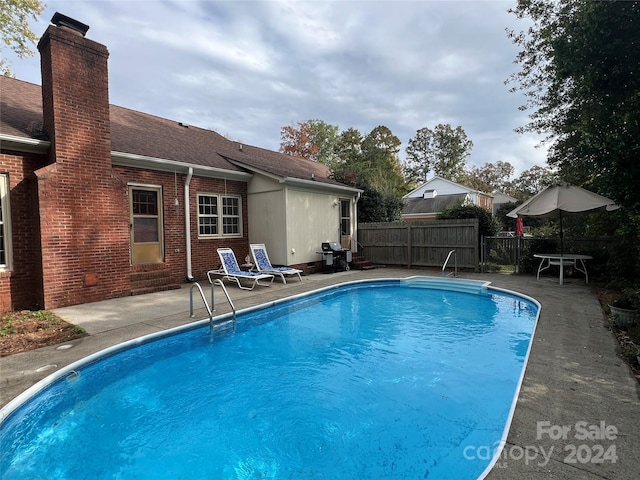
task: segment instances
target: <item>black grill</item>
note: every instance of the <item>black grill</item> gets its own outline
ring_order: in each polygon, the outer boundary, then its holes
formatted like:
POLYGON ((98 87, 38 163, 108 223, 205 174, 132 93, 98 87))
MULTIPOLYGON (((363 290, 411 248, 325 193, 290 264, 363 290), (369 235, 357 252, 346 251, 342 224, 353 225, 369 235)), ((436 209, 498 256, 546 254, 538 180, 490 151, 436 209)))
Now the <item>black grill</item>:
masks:
POLYGON ((352 258, 352 252, 348 249, 342 248, 339 242, 323 242, 321 246, 324 263, 324 269, 325 273, 331 272, 335 272, 339 270, 344 270, 348 271, 350 269, 349 264, 352 258))

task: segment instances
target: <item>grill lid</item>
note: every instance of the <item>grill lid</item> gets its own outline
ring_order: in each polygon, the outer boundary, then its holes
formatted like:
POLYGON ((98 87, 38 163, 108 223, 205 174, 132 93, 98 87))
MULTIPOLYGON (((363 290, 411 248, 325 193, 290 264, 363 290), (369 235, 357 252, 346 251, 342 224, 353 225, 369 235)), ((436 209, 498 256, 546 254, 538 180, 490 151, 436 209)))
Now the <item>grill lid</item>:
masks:
POLYGON ((322 250, 325 251, 338 251, 342 250, 340 243, 336 242, 323 242, 322 245, 322 250))

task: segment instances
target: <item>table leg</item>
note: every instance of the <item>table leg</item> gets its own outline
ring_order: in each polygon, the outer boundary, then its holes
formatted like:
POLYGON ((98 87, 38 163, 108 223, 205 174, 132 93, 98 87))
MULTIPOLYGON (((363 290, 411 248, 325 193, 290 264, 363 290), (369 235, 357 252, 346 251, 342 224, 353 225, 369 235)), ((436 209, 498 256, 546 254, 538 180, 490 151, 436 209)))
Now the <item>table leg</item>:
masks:
POLYGON ((588 275, 585 263, 582 259, 577 259, 574 263, 574 268, 579 271, 583 273, 585 276, 585 283, 588 284, 588 275), (582 269, 578 264, 578 260, 582 266, 582 269))
POLYGON ((546 258, 543 258, 540 263, 537 273, 537 280, 539 280, 539 278, 541 271, 545 270, 548 268, 550 268, 550 260, 546 258), (548 262, 547 266, 543 267, 545 260, 548 262))

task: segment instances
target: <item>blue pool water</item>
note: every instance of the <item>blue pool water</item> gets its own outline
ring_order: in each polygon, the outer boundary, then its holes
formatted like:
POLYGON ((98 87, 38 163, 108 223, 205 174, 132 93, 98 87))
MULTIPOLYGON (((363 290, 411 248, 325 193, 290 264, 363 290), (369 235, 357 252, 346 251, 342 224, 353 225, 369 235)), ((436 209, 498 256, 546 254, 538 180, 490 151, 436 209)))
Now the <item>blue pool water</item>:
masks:
POLYGON ((529 299, 491 289, 472 293, 425 288, 419 283, 388 280, 347 285, 240 315, 233 329, 228 324, 212 334, 206 324, 114 353, 68 372, 9 413, 0 427, 2 447, 0 478, 95 479, 255 479, 259 478, 304 479, 468 479, 480 476, 492 460, 472 454, 480 447, 495 448, 506 432, 523 373, 539 307, 529 299))

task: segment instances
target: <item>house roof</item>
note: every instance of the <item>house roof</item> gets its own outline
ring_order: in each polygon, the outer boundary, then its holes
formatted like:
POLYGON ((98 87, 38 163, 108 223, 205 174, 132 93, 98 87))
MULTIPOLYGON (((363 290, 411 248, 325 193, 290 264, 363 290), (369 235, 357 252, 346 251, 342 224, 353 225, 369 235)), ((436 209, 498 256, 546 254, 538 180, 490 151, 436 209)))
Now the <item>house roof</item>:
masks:
MULTIPOLYGON (((474 189, 461 184, 436 175, 434 177, 420 185, 402 197, 406 199, 413 198, 422 197, 424 191, 435 189, 439 192, 443 188, 446 190, 456 190, 460 193, 464 192, 491 197, 491 194, 474 189)), ((447 193, 447 195, 454 194, 451 192, 447 193)))
POLYGON ((494 197, 494 205, 496 204, 505 203, 516 202, 519 200, 514 197, 504 193, 497 191, 493 191, 492 193, 494 197))
POLYGON ((468 194, 464 193, 459 194, 443 195, 430 198, 424 198, 420 197, 410 198, 406 198, 402 211, 402 215, 431 214, 435 214, 447 209, 449 209, 463 202, 466 198, 468 194))
MULTIPOLYGON (((276 177, 282 180, 295 179, 312 181, 344 189, 354 190, 330 178, 330 169, 322 164, 230 140, 216 132, 110 104, 111 134, 112 152, 182 163, 188 165, 206 167, 231 172, 256 172, 276 177)), ((7 136, 15 137, 19 140, 48 140, 43 129, 42 95, 40 86, 0 75, 0 132, 4 144, 7 136)))

